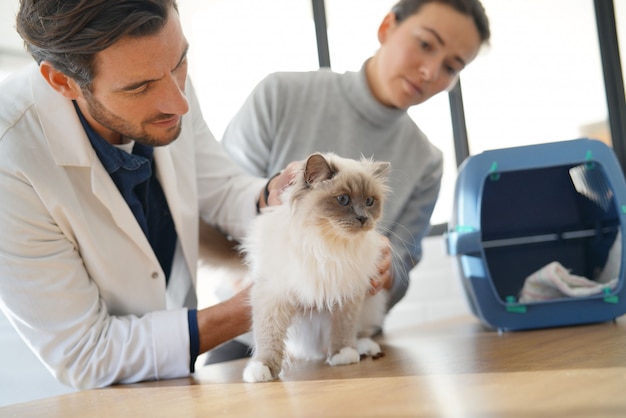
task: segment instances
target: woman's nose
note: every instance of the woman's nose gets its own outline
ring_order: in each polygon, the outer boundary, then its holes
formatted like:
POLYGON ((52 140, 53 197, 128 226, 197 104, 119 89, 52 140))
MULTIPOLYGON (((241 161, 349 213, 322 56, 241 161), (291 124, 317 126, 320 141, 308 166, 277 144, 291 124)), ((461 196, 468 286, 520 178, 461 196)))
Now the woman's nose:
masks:
POLYGON ((421 64, 420 70, 422 77, 425 81, 433 81, 437 79, 439 75, 440 67, 438 63, 433 60, 429 61, 426 61, 421 64))

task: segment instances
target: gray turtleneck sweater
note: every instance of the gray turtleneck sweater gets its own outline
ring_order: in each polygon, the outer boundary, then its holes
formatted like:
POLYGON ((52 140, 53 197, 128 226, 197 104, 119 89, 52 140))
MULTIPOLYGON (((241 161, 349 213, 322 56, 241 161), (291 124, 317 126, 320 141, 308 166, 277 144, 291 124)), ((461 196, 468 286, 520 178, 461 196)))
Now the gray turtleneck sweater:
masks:
POLYGON ((269 177, 282 169, 291 161, 302 160, 313 152, 333 152, 343 157, 358 159, 363 156, 377 160, 391 162, 390 192, 385 203, 381 230, 390 238, 394 254, 393 272, 394 278, 389 309, 405 295, 409 282, 409 272, 422 257, 421 242, 429 227, 430 219, 440 187, 443 165, 442 153, 430 143, 405 110, 386 107, 376 100, 369 89, 363 65, 361 71, 339 74, 323 69, 318 71, 293 73, 275 73, 268 76, 257 85, 225 130, 222 143, 233 159, 252 175, 269 177))

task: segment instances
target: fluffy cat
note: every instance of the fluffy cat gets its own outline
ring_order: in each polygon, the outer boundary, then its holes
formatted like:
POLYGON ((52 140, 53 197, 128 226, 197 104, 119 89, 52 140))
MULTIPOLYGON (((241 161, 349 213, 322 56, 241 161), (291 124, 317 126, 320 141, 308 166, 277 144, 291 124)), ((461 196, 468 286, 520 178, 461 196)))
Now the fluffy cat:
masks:
POLYGON ((361 354, 374 356, 381 352, 379 345, 369 338, 382 326, 388 296, 386 291, 369 296, 370 279, 378 274, 377 266, 384 243, 375 227, 382 213, 383 198, 387 190, 385 183, 391 165, 386 162, 376 162, 363 158, 359 161, 342 158, 332 153, 318 154, 309 156, 291 185, 283 193, 283 205, 268 208, 255 220, 251 232, 241 245, 254 282, 250 295, 253 315, 254 353, 244 371, 243 379, 248 382, 270 381, 279 377, 284 360, 292 358, 324 358, 333 366, 359 362, 361 354))

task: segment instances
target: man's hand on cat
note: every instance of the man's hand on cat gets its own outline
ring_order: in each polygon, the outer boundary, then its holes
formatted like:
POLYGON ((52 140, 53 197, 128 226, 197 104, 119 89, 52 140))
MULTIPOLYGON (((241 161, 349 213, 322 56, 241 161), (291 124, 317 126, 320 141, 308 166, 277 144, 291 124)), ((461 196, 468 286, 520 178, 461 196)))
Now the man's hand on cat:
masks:
POLYGON ((300 171, 303 161, 295 161, 290 163, 287 167, 269 179, 265 191, 263 191, 259 200, 259 208, 263 208, 267 206, 281 205, 280 196, 284 189, 292 183, 298 170, 300 171))
POLYGON ((375 278, 370 279, 371 288, 370 289, 370 295, 374 295, 383 289, 387 290, 391 289, 393 280, 392 273, 392 262, 391 245, 389 240, 385 235, 380 235, 385 244, 382 250, 381 259, 378 264, 378 268, 379 276, 375 278))
POLYGON ((284 189, 292 183, 298 170, 303 166, 301 161, 291 163, 274 178, 270 183, 269 187, 268 205, 271 206, 281 204, 280 196, 284 189))

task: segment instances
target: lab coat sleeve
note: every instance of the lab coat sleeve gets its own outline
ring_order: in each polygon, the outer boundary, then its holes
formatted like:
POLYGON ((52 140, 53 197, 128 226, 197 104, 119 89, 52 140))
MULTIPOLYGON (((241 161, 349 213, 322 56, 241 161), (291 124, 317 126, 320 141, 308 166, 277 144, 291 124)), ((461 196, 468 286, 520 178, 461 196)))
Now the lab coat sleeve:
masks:
MULTIPOLYGON (((76 388, 90 388, 106 386, 111 384, 180 377, 189 374, 189 342, 186 309, 152 311, 144 314, 115 315, 110 312, 101 292, 91 274, 103 277, 116 273, 106 271, 88 272, 73 231, 67 230, 67 224, 52 216, 50 212, 61 215, 62 211, 45 207, 33 185, 23 178, 2 172, 0 176, 0 236, 0 307, 26 343, 60 382, 76 388)), ((122 261, 122 255, 116 260, 109 260, 110 263, 127 263, 128 280, 131 281, 136 268, 130 267, 132 260, 122 261)))

